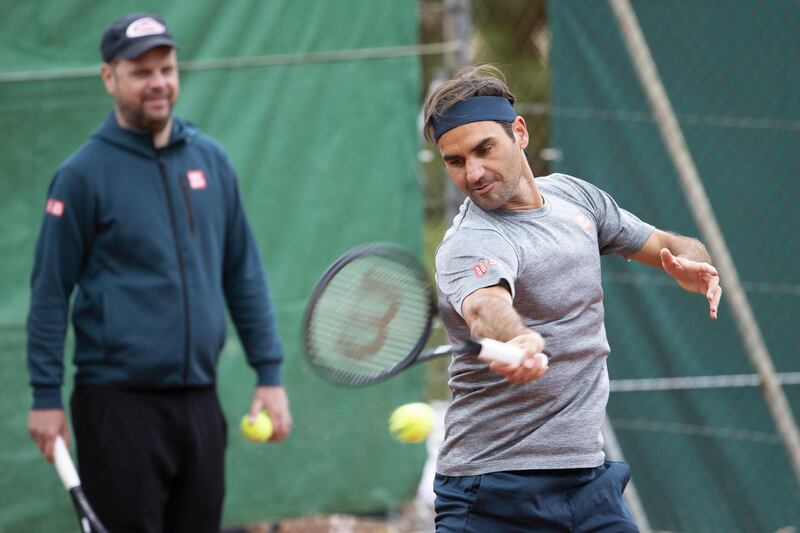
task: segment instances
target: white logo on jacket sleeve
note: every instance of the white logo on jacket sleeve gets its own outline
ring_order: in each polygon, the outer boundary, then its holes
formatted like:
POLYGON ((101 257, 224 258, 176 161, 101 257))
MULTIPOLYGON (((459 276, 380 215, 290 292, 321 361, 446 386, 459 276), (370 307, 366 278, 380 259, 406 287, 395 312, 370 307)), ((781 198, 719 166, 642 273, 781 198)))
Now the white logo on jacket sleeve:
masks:
POLYGON ((204 173, 204 171, 200 169, 190 170, 187 173, 187 177, 190 187, 195 190, 200 189, 207 189, 207 184, 206 179, 204 173))
POLYGON ((64 202, 57 199, 48 199, 46 206, 46 213, 57 217, 61 217, 63 215, 65 207, 64 202))
POLYGON ((130 38, 135 38, 145 36, 162 34, 166 32, 166 27, 156 20, 150 17, 144 17, 132 22, 126 29, 126 36, 130 38))

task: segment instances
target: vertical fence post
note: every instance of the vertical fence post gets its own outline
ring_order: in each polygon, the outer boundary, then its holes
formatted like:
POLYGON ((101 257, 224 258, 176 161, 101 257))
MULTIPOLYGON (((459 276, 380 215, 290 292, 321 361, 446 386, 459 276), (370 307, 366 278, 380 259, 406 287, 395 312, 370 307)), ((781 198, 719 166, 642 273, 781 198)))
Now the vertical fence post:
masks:
MULTIPOLYGON (((638 494, 634 481, 630 479, 623 496, 641 533, 651 533, 652 531, 645 509, 638 494)), ((604 446, 607 458, 612 461, 625 461, 624 455, 618 441, 612 424, 607 415, 603 423, 603 427, 602 431, 604 439, 604 446)))
MULTIPOLYGON (((454 47, 451 52, 445 55, 445 63, 450 76, 470 65, 472 60, 470 52, 470 38, 472 29, 471 20, 471 0, 444 0, 443 27, 444 42, 457 42, 458 46, 454 47)), ((449 180, 445 180, 444 203, 445 226, 449 225, 456 213, 464 197, 463 193, 449 180)))

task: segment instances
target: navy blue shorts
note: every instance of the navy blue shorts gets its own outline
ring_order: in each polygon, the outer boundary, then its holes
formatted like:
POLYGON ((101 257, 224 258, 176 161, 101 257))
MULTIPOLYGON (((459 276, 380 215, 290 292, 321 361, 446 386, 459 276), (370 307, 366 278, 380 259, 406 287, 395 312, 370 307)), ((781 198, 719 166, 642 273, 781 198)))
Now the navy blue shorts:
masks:
POLYGON ((627 463, 607 461, 595 468, 552 470, 532 470, 499 472, 473 476, 450 477, 436 474, 434 484, 437 533, 516 533, 545 532, 639 532, 621 495, 631 477, 627 463))

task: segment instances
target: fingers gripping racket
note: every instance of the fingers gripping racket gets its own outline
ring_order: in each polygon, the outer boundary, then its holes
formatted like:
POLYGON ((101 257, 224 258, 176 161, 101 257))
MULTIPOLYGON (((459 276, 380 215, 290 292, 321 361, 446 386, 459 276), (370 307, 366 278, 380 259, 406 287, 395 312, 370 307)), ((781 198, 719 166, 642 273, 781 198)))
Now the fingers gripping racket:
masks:
POLYGON ((326 380, 342 385, 357 386, 383 381, 414 364, 437 357, 458 354, 473 354, 482 360, 518 363, 522 360, 523 349, 490 339, 470 339, 462 345, 444 345, 423 351, 430 334, 436 310, 431 287, 423 268, 415 256, 399 246, 388 243, 371 243, 356 247, 341 257, 325 271, 309 299, 304 318, 304 343, 306 356, 311 366, 326 380))
POLYGON ((91 507, 82 490, 79 477, 67 448, 61 436, 56 437, 54 456, 55 456, 55 466, 61 480, 71 497, 78 516, 80 526, 83 533, 109 533, 99 520, 91 507))

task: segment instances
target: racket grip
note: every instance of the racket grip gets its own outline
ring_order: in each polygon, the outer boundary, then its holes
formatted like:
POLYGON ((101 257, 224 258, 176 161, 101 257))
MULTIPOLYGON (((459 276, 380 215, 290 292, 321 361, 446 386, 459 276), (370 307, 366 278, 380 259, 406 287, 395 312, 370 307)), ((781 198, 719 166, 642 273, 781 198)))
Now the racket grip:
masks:
POLYGON ((524 352, 522 348, 492 339, 483 338, 476 341, 481 345, 481 349, 478 355, 478 358, 489 362, 496 361, 509 364, 519 364, 522 360, 524 352))
POLYGON ((55 440, 54 459, 55 466, 62 482, 67 490, 80 485, 79 477, 68 450, 60 434, 55 440))

